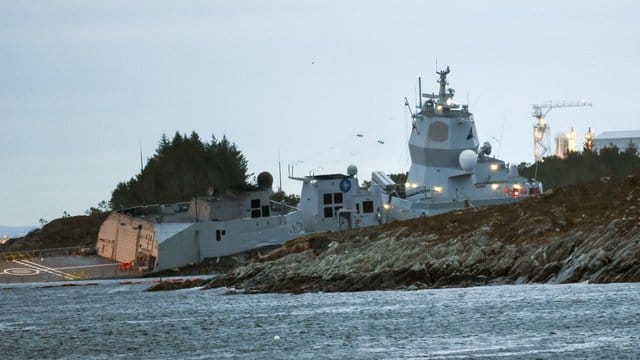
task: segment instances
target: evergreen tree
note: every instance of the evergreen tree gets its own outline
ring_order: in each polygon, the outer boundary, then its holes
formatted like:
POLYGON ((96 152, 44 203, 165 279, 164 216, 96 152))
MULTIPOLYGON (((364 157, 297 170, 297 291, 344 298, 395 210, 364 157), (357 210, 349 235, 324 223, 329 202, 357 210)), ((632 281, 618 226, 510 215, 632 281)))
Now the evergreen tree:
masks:
POLYGON ((120 209, 145 204, 171 203, 185 201, 194 197, 206 194, 211 186, 220 193, 232 187, 241 187, 246 185, 247 161, 241 151, 225 137, 219 142, 213 135, 210 142, 203 142, 197 133, 193 132, 188 136, 176 132, 171 140, 163 133, 155 153, 149 160, 141 172, 129 180, 118 184, 112 193, 110 204, 112 209, 120 209))
POLYGON ((640 168, 640 159, 637 148, 632 144, 621 152, 616 146, 602 148, 599 152, 586 149, 582 153, 572 152, 563 160, 554 156, 545 158, 543 162, 536 164, 528 165, 523 163, 519 165, 519 172, 522 176, 542 181, 544 188, 548 189, 560 186, 590 182, 607 176, 620 177, 632 174, 640 168))

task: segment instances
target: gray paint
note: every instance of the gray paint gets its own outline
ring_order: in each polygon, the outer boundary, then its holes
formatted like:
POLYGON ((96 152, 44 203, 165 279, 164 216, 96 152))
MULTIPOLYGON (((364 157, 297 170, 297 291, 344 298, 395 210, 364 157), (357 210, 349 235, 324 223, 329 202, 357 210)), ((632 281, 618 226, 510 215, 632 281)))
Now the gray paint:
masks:
POLYGON ((467 105, 460 106, 454 102, 454 91, 448 88, 447 76, 450 71, 448 67, 443 71, 438 71, 439 94, 423 94, 426 101, 422 101, 417 108, 409 141, 409 148, 412 161, 406 185, 406 199, 391 198, 389 202, 390 207, 388 216, 393 219, 409 219, 414 217, 433 215, 461 208, 513 202, 528 196, 532 190, 536 192, 541 191, 542 185, 537 182, 530 182, 517 175, 517 168, 508 166, 501 160, 490 157, 490 146, 485 147, 478 153, 479 141, 475 123, 467 105))

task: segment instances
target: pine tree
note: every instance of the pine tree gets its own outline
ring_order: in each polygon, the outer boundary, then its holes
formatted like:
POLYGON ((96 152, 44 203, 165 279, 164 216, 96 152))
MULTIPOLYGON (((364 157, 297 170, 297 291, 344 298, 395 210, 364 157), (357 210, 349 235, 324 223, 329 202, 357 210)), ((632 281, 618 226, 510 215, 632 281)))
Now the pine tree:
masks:
POLYGON ((120 209, 145 204, 173 203, 190 200, 192 197, 206 194, 210 186, 221 192, 232 187, 242 187, 246 185, 247 161, 240 150, 224 136, 219 143, 213 135, 211 142, 203 142, 198 134, 193 132, 188 136, 176 132, 171 141, 164 133, 160 139, 158 147, 141 172, 127 181, 119 183, 113 191, 110 205, 112 209, 120 209))
POLYGON ((519 164, 519 172, 521 176, 533 178, 537 168, 536 179, 542 181, 544 188, 548 189, 565 185, 586 183, 610 176, 621 177, 632 174, 640 168, 640 160, 637 149, 632 145, 621 152, 616 146, 606 147, 598 151, 594 151, 586 149, 582 152, 570 153, 564 160, 553 156, 545 158, 543 162, 531 165, 519 164))

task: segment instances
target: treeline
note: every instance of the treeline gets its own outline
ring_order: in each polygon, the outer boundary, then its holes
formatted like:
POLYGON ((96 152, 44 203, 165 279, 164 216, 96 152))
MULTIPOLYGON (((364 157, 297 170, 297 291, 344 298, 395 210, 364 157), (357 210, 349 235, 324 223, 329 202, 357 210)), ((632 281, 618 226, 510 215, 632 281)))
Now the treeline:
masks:
POLYGON ((587 183, 605 177, 622 177, 632 174, 640 168, 640 159, 637 147, 632 145, 621 151, 616 147, 606 147, 598 151, 585 150, 581 152, 571 152, 564 160, 554 156, 545 158, 543 162, 530 165, 523 163, 519 165, 519 175, 529 178, 534 178, 541 181, 545 189, 574 184, 587 183))
POLYGON ((193 132, 188 136, 176 132, 171 141, 164 133, 154 155, 148 161, 142 172, 128 181, 119 183, 113 192, 110 202, 111 209, 116 210, 144 204, 160 204, 187 201, 194 197, 207 194, 211 186, 217 194, 231 188, 247 187, 247 161, 241 151, 224 136, 220 141, 213 136, 210 141, 202 141, 197 133, 193 132))

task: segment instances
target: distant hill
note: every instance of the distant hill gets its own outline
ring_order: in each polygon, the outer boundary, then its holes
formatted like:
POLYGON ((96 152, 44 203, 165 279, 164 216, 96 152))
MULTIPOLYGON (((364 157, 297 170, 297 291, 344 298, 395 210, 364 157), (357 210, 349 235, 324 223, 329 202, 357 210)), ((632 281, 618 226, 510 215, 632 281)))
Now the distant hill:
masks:
POLYGON ((10 226, 0 225, 0 238, 6 235, 10 238, 16 238, 25 236, 28 233, 32 230, 36 228, 35 226, 10 226))
POLYGON ((100 212, 87 216, 74 216, 52 220, 41 228, 31 232, 4 245, 0 246, 0 252, 6 252, 56 248, 67 247, 94 247, 100 226, 108 214, 100 212))

